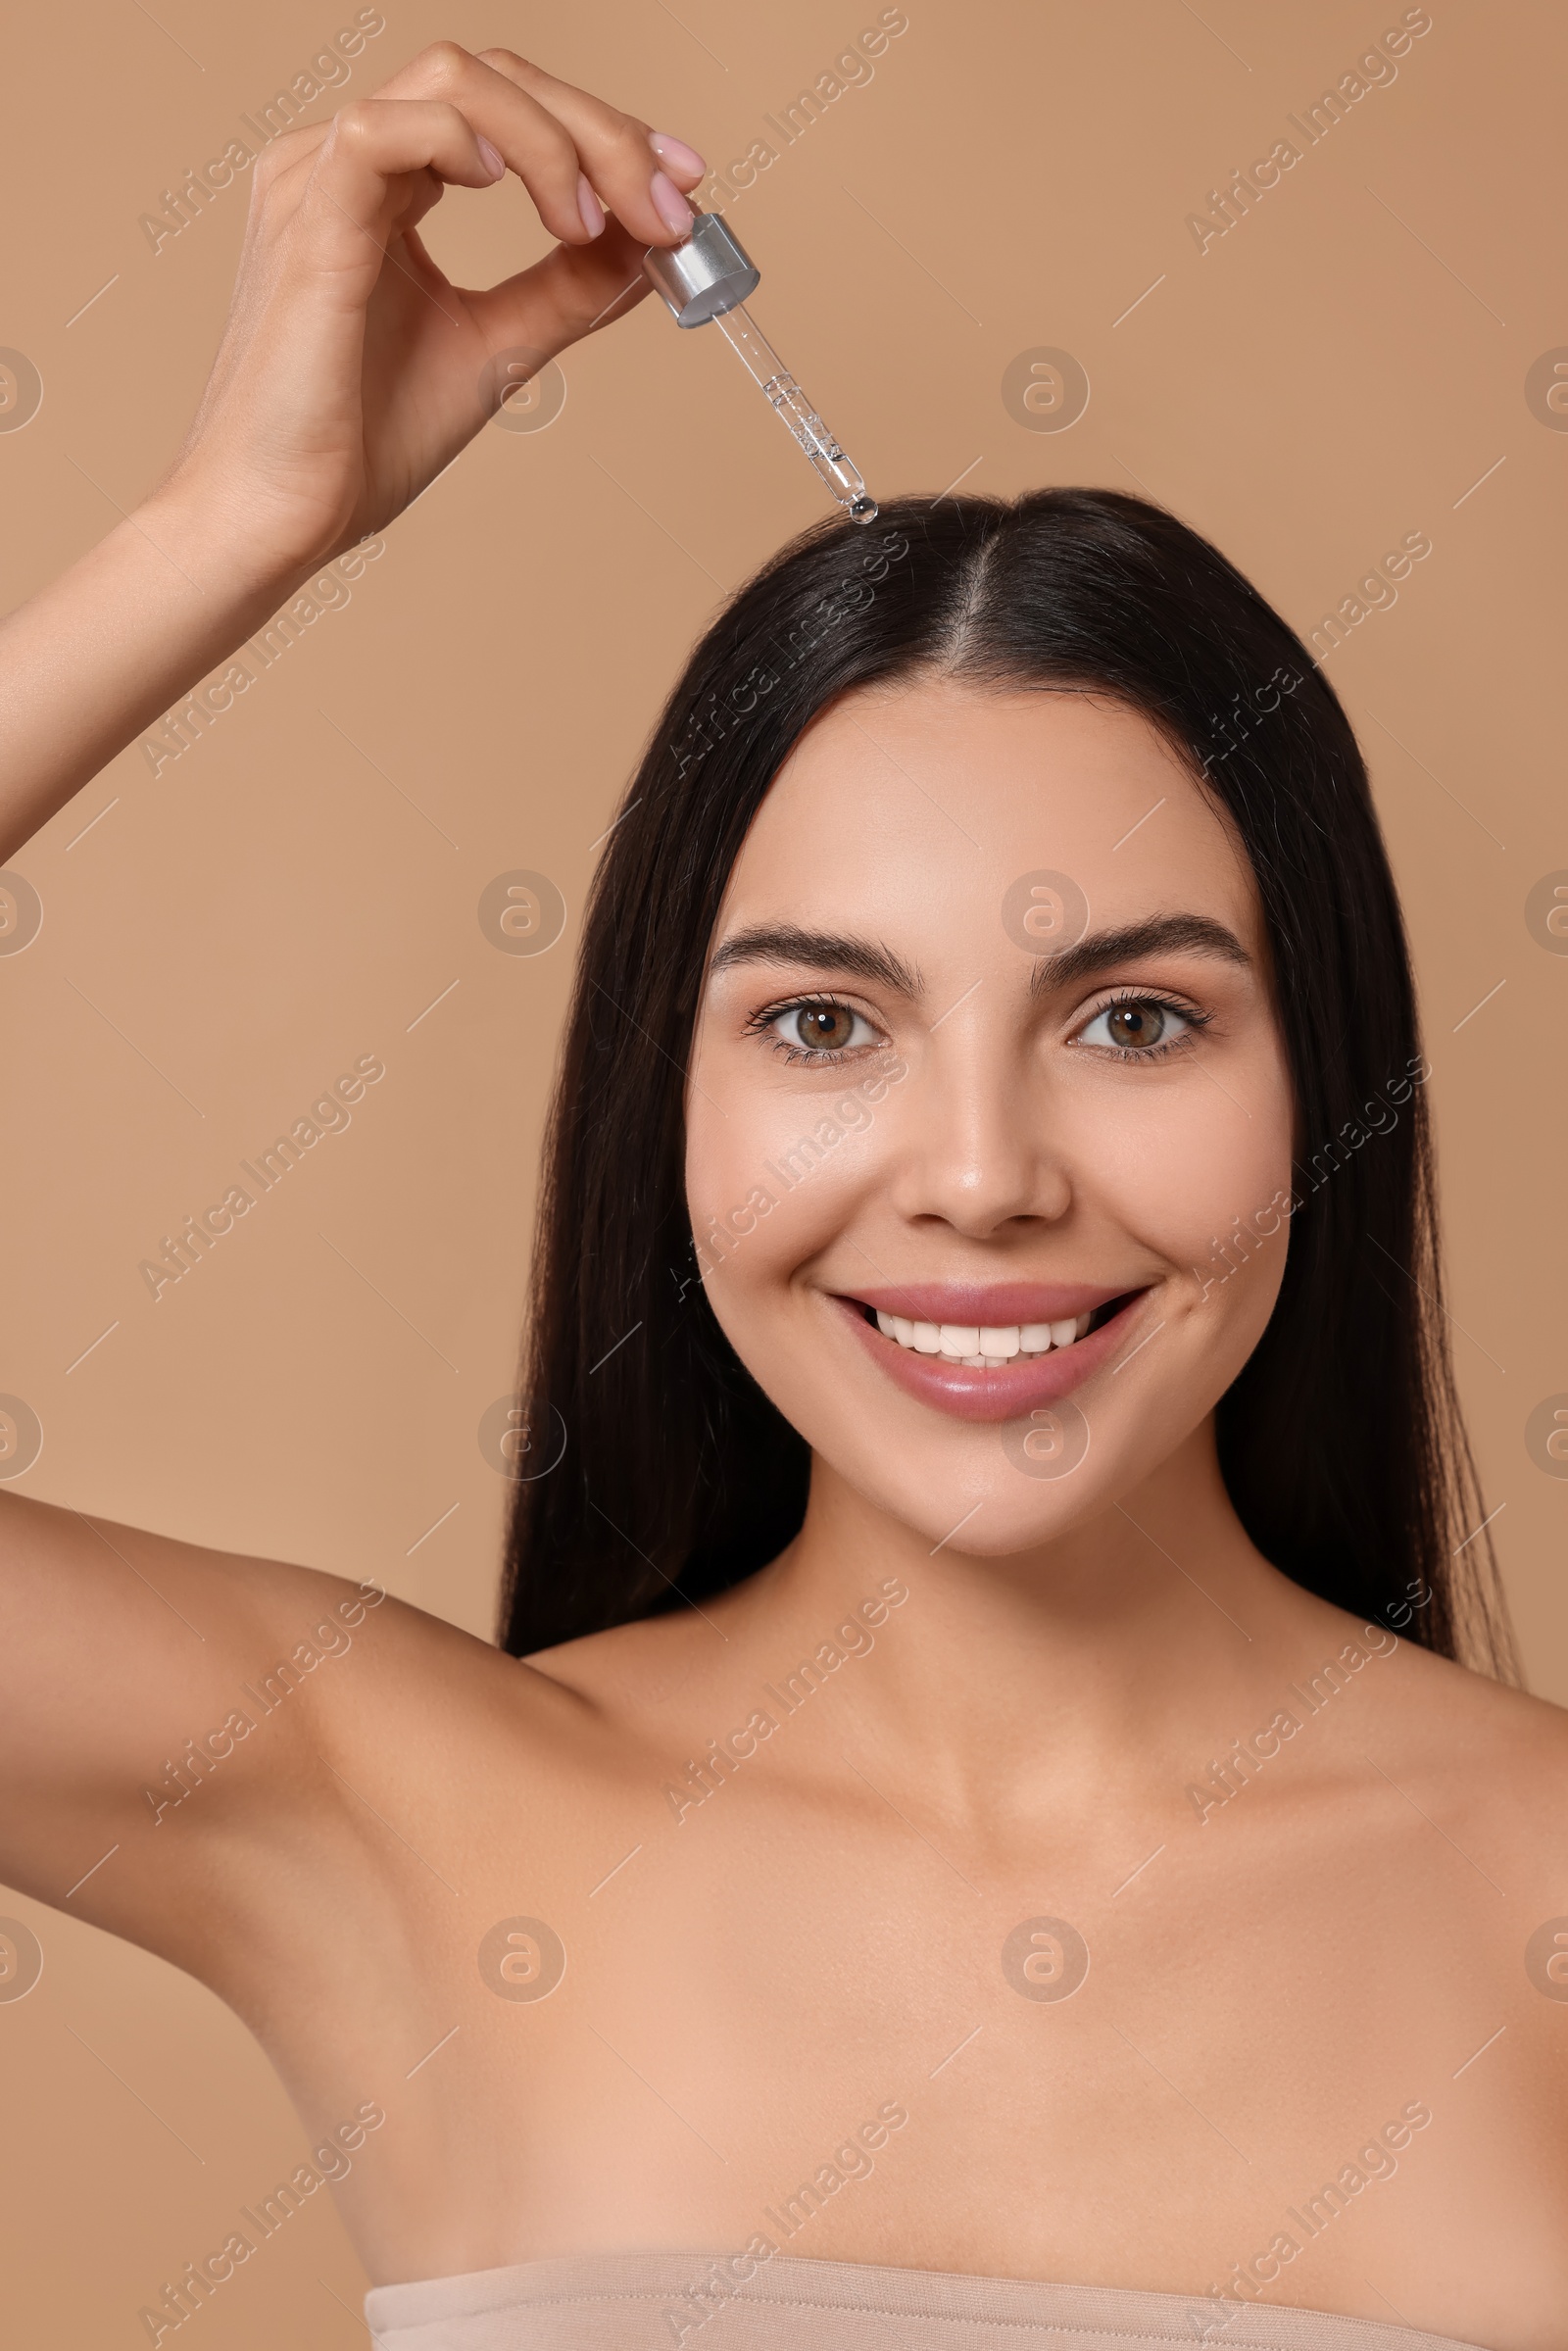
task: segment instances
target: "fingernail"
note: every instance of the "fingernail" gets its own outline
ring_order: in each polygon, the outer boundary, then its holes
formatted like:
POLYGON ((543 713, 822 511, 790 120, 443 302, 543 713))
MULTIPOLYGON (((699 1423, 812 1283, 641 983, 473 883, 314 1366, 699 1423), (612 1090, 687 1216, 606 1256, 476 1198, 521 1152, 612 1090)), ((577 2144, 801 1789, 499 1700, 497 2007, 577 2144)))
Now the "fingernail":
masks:
POLYGON ((694 217, 690 204, 662 170, 655 172, 650 183, 650 193, 659 215, 668 228, 685 234, 690 231, 694 217))
POLYGON ((476 140, 480 156, 493 180, 499 179, 507 170, 505 159, 497 147, 483 135, 479 135, 476 140))
POLYGON ((655 153, 664 162, 690 174, 703 174, 707 169, 705 159, 688 144, 669 134, 655 131, 650 133, 650 143, 655 153))
POLYGON ((579 172, 577 195, 579 212, 591 238, 596 237, 603 231, 606 224, 606 215, 585 174, 579 172))

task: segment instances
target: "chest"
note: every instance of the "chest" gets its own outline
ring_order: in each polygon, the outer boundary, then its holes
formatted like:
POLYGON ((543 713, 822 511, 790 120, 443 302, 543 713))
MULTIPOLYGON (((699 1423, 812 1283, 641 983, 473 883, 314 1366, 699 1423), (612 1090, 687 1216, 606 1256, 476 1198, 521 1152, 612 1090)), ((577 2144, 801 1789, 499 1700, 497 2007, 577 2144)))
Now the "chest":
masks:
POLYGON ((367 2196, 368 2261, 389 2229, 396 2275, 408 2275, 411 2230, 425 2274, 605 2249, 745 2246, 754 2237, 816 2258, 1205 2292, 1216 2286, 1499 2341, 1498 2300, 1568 2292, 1559 2217, 1568 2204, 1561 2105, 1568 2065, 1568 2004, 1542 2001, 1499 1932, 1494 1890, 1461 1884, 1446 1859, 1376 1869, 1260 1832, 1250 1845, 1090 1833, 993 1851, 924 1835, 890 1807, 821 1820, 747 1798, 739 1783, 663 1830, 655 1806, 530 1837, 528 1858, 476 1847, 455 1904, 424 1905, 409 1967, 384 1990, 410 2052, 438 2049, 398 2091, 416 2159, 380 2202, 367 2196))

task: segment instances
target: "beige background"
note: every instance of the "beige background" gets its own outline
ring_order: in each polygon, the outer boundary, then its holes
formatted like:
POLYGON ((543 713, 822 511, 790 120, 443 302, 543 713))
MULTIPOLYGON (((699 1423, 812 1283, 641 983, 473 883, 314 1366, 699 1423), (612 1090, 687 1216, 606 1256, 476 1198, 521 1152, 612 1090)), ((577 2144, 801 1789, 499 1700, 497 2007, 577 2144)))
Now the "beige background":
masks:
MULTIPOLYGON (((5 1151, 0 1383, 41 1415, 46 1443, 24 1491, 178 1535, 369 1576, 476 1629, 488 1626, 503 1493, 475 1439, 514 1361, 542 1102, 594 848, 665 687, 718 601, 825 501, 715 332, 681 335, 658 303, 565 360, 566 405, 545 431, 487 430, 389 534, 384 556, 197 745, 156 778, 130 749, 17 860, 46 907, 41 935, 0 967, 5 1151), (153 1303, 136 1265, 362 1053, 387 1076, 194 1274, 153 1303), (475 916, 485 884, 518 866, 552 875, 569 906, 564 939, 539 959, 498 953, 475 916)), ((1568 1384, 1560 1206, 1568 960, 1533 941, 1523 911, 1532 884, 1568 863, 1560 742, 1548 694, 1561 644, 1558 487, 1568 443, 1526 404, 1526 370, 1568 338, 1559 231, 1563 25, 1547 8, 1433 0, 1431 31, 1237 226, 1202 254, 1185 220, 1401 16, 1385 2, 912 0, 907 30, 741 197, 730 218, 764 272, 754 310, 881 493, 1081 482, 1148 490, 1215 539, 1304 632, 1412 529, 1434 552, 1328 661, 1366 748, 1417 948, 1441 1137, 1457 1363, 1533 1687, 1568 1701, 1568 1604, 1559 1564, 1567 1491, 1525 1452, 1528 1412, 1568 1384), (1093 393, 1070 431, 1026 430, 1000 397, 1007 364, 1038 345, 1074 354, 1093 393)), ((243 181, 154 255, 137 219, 300 70, 352 8, 102 4, 12 19, 0 171, 12 231, 0 337, 42 372, 42 410, 0 443, 6 597, 19 602, 132 507, 175 449, 219 333, 244 218, 243 181)), ((184 1977, 38 1904, 5 1897, 45 1944, 44 1980, 0 2016, 8 2131, 8 2336, 96 2348, 146 2340, 135 2313, 305 2152, 299 2126, 238 2023, 184 1977)), ((879 13, 851 1, 586 0, 572 10, 392 0, 347 89, 367 90, 433 36, 509 44, 691 140, 723 167, 879 13)), ((321 2197, 201 2314, 207 2347, 358 2343, 358 2267, 321 2197)), ((499 276, 544 248, 517 186, 449 196, 428 235, 460 277, 499 276)), ((94 1855, 60 1854, 62 1895, 94 1855)))

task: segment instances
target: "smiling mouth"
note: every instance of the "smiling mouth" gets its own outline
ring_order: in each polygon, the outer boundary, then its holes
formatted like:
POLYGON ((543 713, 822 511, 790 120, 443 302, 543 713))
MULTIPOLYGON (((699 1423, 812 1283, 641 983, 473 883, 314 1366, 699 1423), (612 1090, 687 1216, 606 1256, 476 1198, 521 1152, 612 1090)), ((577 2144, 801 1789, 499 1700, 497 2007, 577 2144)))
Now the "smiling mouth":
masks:
POLYGON ((1075 1315, 1011 1325, 925 1321, 902 1316, 855 1298, 844 1300, 869 1328, 875 1330, 903 1354, 926 1358, 935 1367, 992 1371, 1016 1370, 1063 1352, 1103 1330, 1147 1294, 1140 1288, 1114 1296, 1075 1315))
POLYGON ((1141 1293, 1129 1293, 1090 1311, 1054 1321, 1001 1326, 975 1326, 915 1321, 866 1306, 861 1309, 865 1319, 902 1349, 973 1369, 1002 1369, 1021 1358, 1032 1360, 1068 1347, 1100 1328, 1141 1293))
POLYGON ((1112 1293, 1094 1284, 908 1284, 873 1293, 870 1299, 840 1292, 833 1301, 874 1362, 906 1395, 939 1412, 973 1422, 1004 1422, 1058 1403, 1120 1356, 1150 1287, 1112 1293), (1040 1319, 1006 1324, 977 1319, 988 1307, 994 1317, 1010 1309, 1020 1316, 1031 1311, 1040 1319), (944 1311, 975 1314, 974 1323, 937 1319, 944 1311), (893 1310, 905 1306, 925 1309, 930 1320, 893 1310))

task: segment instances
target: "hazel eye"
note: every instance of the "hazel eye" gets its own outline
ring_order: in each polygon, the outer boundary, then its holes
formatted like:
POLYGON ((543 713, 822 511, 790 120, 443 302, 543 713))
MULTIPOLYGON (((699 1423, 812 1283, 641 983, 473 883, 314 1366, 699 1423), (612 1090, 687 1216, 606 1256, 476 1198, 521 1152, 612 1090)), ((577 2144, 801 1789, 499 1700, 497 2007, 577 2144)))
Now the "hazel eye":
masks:
POLYGON ((768 1025, 774 1036, 791 1049, 808 1053, 837 1053, 874 1042, 875 1034, 869 1022, 852 1007, 832 1003, 819 1002, 790 1005, 773 1016, 768 1025))
POLYGON ((1155 999, 1126 999, 1106 1006, 1093 1016, 1080 1033, 1082 1042, 1121 1052, 1147 1052, 1176 1043, 1196 1025, 1172 1005, 1155 999))

